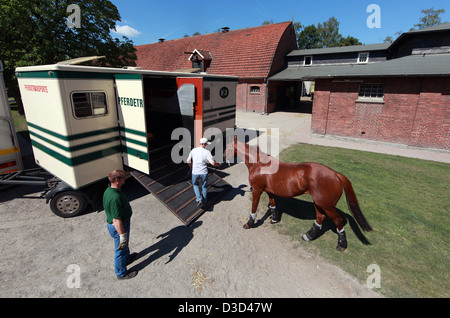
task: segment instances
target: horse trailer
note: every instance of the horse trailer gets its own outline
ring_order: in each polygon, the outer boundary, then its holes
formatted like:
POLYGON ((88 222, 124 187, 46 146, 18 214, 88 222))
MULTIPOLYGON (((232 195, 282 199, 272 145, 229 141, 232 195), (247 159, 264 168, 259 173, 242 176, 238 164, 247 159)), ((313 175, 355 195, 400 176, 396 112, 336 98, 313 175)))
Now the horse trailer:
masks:
MULTIPOLYGON (((183 128, 189 137, 189 146, 194 147, 209 127, 225 133, 226 128, 235 128, 237 77, 206 74, 150 71, 137 68, 117 68, 71 65, 67 63, 15 68, 23 103, 35 160, 38 165, 60 180, 47 196, 47 201, 52 200, 51 209, 61 217, 70 217, 80 214, 88 202, 92 202, 91 188, 98 182, 105 179, 109 172, 115 169, 127 170, 154 194, 187 225, 201 211, 183 213, 179 207, 175 208, 159 196, 165 190, 152 191, 149 184, 158 184, 162 177, 182 168, 173 163, 170 157, 162 157, 163 149, 172 149, 177 142, 171 133, 178 128, 183 128), (152 178, 154 173, 163 171, 164 175, 152 178), (141 180, 147 178, 153 180, 145 183, 141 180)), ((168 187, 173 188, 177 181, 174 177, 168 187)))

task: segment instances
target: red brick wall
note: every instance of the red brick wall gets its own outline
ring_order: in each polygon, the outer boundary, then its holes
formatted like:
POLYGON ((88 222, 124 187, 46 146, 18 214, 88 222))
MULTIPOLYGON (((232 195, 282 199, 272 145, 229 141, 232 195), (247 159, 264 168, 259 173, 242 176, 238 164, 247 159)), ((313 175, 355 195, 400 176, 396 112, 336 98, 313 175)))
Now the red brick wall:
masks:
POLYGON ((265 104, 266 92, 265 85, 262 78, 259 80, 239 80, 237 87, 236 102, 237 110, 248 112, 254 112, 263 113, 265 110, 265 104), (260 91, 259 94, 250 93, 251 86, 259 87, 260 91))
MULTIPOLYGON (((266 103, 266 99, 268 102, 268 90, 266 90, 265 78, 255 79, 250 79, 240 78, 237 90, 237 109, 242 111, 263 113, 267 111, 269 113, 275 110, 275 103, 266 103), (250 86, 256 86, 260 87, 260 94, 256 94, 250 93, 250 86)), ((279 40, 274 38, 274 41, 278 41, 277 47, 274 55, 272 58, 272 62, 268 71, 268 77, 269 77, 279 72, 284 68, 285 60, 284 61, 285 56, 293 50, 297 49, 297 45, 295 32, 291 24, 285 30, 279 40)))
POLYGON ((420 147, 450 149, 450 82, 448 78, 414 77, 416 78, 387 78, 365 79, 361 82, 342 82, 320 79, 316 81, 311 132, 324 135, 333 135, 396 143, 420 147), (385 85, 384 103, 365 103, 357 102, 359 85, 364 83, 381 84, 385 85))
POLYGON ((410 144, 414 146, 423 147, 430 147, 445 149, 450 149, 450 80, 447 78, 425 78, 418 105, 412 132, 410 144))

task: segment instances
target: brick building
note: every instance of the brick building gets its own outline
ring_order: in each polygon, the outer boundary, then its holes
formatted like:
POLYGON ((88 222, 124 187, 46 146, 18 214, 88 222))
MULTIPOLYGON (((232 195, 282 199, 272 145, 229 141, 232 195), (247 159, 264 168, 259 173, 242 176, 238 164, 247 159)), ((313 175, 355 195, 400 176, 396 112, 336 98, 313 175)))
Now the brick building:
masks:
POLYGON ((288 53, 297 48, 295 33, 291 22, 284 22, 237 30, 230 30, 224 27, 221 32, 182 38, 175 40, 165 41, 161 39, 159 43, 136 46, 137 52, 137 58, 136 65, 144 69, 168 71, 206 72, 210 74, 231 75, 239 77, 237 92, 237 109, 244 111, 266 113, 273 111, 275 107, 274 99, 268 97, 275 95, 276 85, 271 87, 268 82, 268 78, 285 68, 285 57, 288 53))
POLYGON ((313 80, 315 84, 311 131, 315 134, 341 136, 401 144, 411 146, 450 150, 450 24, 442 24, 438 26, 404 33, 392 44, 385 44, 309 50, 296 50, 287 55, 288 68, 270 78, 270 82, 294 82, 313 80))

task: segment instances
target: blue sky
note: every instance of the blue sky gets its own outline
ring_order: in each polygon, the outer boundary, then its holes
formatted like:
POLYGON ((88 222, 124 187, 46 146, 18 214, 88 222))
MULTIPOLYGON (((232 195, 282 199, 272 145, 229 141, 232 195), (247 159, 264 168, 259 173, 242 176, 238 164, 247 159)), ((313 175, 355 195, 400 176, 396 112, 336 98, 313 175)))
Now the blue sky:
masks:
POLYGON ((350 35, 357 38, 364 44, 382 43, 386 36, 394 36, 397 31, 407 32, 419 21, 422 15, 421 9, 445 9, 446 11, 441 17, 443 22, 450 22, 450 0, 444 0, 346 0, 251 0, 197 0, 193 1, 175 0, 111 0, 117 6, 123 21, 117 23, 117 32, 112 35, 120 38, 124 33, 137 45, 157 42, 160 37, 169 40, 180 38, 186 34, 191 35, 197 32, 204 34, 213 32, 225 26, 231 29, 238 29, 259 26, 266 20, 271 20, 275 23, 289 21, 300 22, 305 26, 326 21, 334 15, 340 23, 340 33, 344 36, 350 35), (380 28, 369 28, 366 21, 373 12, 366 12, 370 4, 377 4, 380 9, 380 28))

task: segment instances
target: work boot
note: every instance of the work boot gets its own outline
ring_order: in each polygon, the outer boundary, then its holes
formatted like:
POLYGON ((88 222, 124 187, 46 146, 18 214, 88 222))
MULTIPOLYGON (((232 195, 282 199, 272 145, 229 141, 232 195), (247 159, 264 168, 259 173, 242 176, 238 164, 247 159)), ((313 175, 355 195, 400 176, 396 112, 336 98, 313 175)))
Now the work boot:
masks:
POLYGON ((135 277, 138 273, 137 271, 128 271, 126 275, 122 277, 118 276, 116 276, 118 280, 122 280, 131 279, 135 277))

